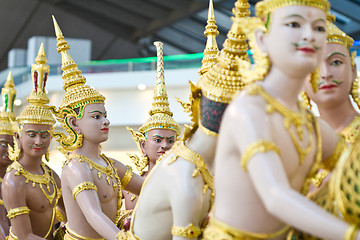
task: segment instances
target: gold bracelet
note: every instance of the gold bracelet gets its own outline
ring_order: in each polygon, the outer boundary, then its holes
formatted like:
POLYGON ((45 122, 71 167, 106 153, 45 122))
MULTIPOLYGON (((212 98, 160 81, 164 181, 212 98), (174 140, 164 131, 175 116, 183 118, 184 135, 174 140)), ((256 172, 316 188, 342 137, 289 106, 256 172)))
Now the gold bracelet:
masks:
POLYGON ((62 214, 58 207, 56 207, 56 219, 60 222, 65 222, 66 220, 65 216, 62 214))
POLYGON ((0 205, 4 206, 4 203, 2 199, 0 199, 0 205))
POLYGON ((348 228, 345 234, 344 240, 355 240, 356 238, 356 236, 358 232, 357 225, 355 224, 351 224, 348 228))
POLYGON ((123 178, 122 177, 121 183, 122 189, 125 189, 126 185, 127 186, 131 179, 133 175, 133 172, 131 167, 130 166, 126 166, 127 168, 123 178))
POLYGON ((97 188, 94 183, 90 182, 85 182, 78 184, 72 191, 73 197, 76 201, 76 196, 81 192, 85 190, 93 190, 97 191, 97 188))
POLYGON ((12 229, 10 226, 9 232, 9 236, 5 239, 8 240, 19 240, 19 238, 15 235, 12 233, 12 229))
POLYGON ((197 227, 196 227, 192 224, 190 224, 186 227, 182 227, 172 226, 171 233, 173 235, 180 236, 188 238, 195 238, 199 236, 202 232, 201 228, 197 227))
POLYGON ((30 209, 27 207, 18 207, 20 208, 16 208, 10 209, 7 215, 8 218, 11 219, 16 217, 17 216, 25 214, 29 214, 30 213, 30 209))
POLYGON ((117 236, 117 240, 126 240, 130 239, 128 235, 124 230, 120 230, 117 235, 116 238, 117 236))
POLYGON ((241 164, 244 170, 247 171, 247 165, 249 161, 253 156, 254 155, 258 153, 263 153, 269 151, 273 151, 277 153, 280 157, 280 151, 278 147, 272 142, 264 140, 257 140, 257 141, 249 145, 242 155, 242 157, 241 164))

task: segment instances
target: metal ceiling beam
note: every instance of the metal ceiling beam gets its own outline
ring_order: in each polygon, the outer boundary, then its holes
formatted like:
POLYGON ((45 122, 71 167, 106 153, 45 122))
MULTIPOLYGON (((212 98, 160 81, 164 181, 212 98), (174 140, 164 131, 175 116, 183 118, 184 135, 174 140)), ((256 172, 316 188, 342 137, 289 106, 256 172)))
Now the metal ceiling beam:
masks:
POLYGON ((70 1, 69 4, 76 6, 88 11, 93 12, 93 14, 99 15, 109 18, 107 19, 112 19, 117 22, 139 29, 146 28, 147 24, 148 24, 150 19, 138 16, 120 8, 112 3, 107 3, 107 5, 104 1, 90 0, 78 0, 74 1, 70 1))
POLYGON ((91 11, 86 10, 78 7, 66 2, 61 3, 63 4, 56 5, 60 8, 81 18, 82 18, 88 22, 90 22, 96 26, 97 26, 114 34, 124 39, 130 40, 129 37, 132 33, 134 29, 130 27, 118 22, 114 21, 114 19, 108 18, 97 14, 91 11))
POLYGON ((154 0, 150 0, 151 2, 156 3, 160 5, 164 6, 170 9, 185 10, 187 10, 189 6, 193 4, 194 2, 195 1, 187 0, 154 0))
MULTIPOLYGON (((143 30, 144 31, 139 30, 135 31, 135 32, 132 37, 134 39, 138 39, 138 38, 153 34, 160 29, 170 25, 174 23, 175 22, 188 17, 194 14, 199 11, 208 7, 208 3, 206 2, 199 2, 195 1, 191 3, 191 4, 187 6, 187 10, 185 11, 176 10, 171 13, 168 18, 167 21, 153 21, 148 25, 147 29, 143 30)), ((152 0, 154 1, 158 1, 163 2, 160 0, 152 0)), ((167 2, 171 2, 173 1, 165 0, 167 2)), ((179 1, 175 1, 178 2, 182 2, 183 0, 179 1)))
POLYGON ((331 6, 332 9, 346 16, 351 18, 354 21, 360 23, 359 12, 360 14, 360 5, 357 4, 349 1, 347 0, 340 0, 342 1, 336 0, 330 0, 331 6))
POLYGON ((166 20, 169 14, 169 11, 162 7, 159 7, 155 5, 157 4, 152 4, 145 1, 139 0, 107 0, 107 2, 109 2, 120 7, 127 9, 137 14, 145 16, 149 18, 152 18, 164 21, 166 20))

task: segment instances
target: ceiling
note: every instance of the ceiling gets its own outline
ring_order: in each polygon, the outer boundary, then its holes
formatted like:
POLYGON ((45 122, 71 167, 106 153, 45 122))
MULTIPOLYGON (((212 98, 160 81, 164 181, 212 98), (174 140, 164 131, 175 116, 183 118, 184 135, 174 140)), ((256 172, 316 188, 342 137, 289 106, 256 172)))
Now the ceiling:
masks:
MULTIPOLYGON (((168 55, 203 52, 206 40, 203 34, 207 18, 208 0, 0 0, 0 70, 7 68, 7 56, 10 49, 17 48, 27 48, 27 40, 33 36, 54 36, 51 14, 55 16, 65 37, 92 39, 92 60, 116 59, 155 56, 155 47, 151 44, 156 40, 164 41, 164 54, 168 55)), ((360 0, 330 0, 333 14, 337 17, 337 25, 356 40, 360 39, 360 0)), ((231 25, 230 15, 235 0, 214 0, 215 17, 220 33, 216 40, 220 48, 231 25)), ((250 0, 252 13, 254 11, 253 5, 258 1, 250 0)))

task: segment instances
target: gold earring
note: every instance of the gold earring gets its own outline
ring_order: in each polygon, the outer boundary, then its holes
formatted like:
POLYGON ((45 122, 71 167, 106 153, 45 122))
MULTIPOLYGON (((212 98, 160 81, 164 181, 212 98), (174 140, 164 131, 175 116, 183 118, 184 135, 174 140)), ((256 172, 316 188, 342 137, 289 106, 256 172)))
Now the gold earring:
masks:
POLYGON ((50 153, 49 148, 44 156, 46 161, 49 162, 50 159, 49 158, 50 153))
POLYGON ((359 88, 359 77, 357 77, 353 82, 351 91, 351 95, 354 102, 355 102, 359 109, 360 109, 360 105, 359 88))
POLYGON ((8 149, 9 157, 12 161, 16 161, 19 157, 21 152, 21 150, 15 137, 13 137, 14 145, 14 147, 11 147, 9 144, 9 151, 8 149))
POLYGON ((320 66, 319 66, 311 73, 310 80, 309 80, 311 84, 313 92, 316 93, 318 89, 318 87, 320 76, 320 66))
POLYGON ((305 106, 307 109, 311 110, 311 102, 309 96, 305 93, 307 92, 301 92, 300 95, 302 102, 305 106))

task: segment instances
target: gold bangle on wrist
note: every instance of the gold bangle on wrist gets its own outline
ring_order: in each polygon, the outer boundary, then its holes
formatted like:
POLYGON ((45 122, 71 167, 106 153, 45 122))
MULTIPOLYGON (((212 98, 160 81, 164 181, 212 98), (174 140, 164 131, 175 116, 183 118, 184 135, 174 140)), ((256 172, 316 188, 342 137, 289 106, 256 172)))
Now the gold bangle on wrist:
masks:
POLYGON ((344 240, 355 240, 356 238, 357 232, 358 234, 358 229, 356 224, 351 224, 348 228, 345 234, 344 240))

